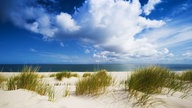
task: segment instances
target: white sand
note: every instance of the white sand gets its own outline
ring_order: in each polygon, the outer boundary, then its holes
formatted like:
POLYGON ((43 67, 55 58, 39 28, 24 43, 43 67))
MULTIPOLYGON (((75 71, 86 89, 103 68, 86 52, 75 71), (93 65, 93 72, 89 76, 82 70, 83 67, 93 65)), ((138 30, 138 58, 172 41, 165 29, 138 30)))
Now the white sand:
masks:
MULTIPOLYGON (((127 94, 123 89, 123 85, 120 85, 121 82, 127 78, 130 74, 130 72, 110 72, 110 73, 114 79, 115 78, 117 83, 113 86, 109 87, 108 90, 105 94, 96 97, 86 96, 76 96, 75 93, 75 84, 78 80, 79 78, 74 78, 74 77, 67 79, 66 78, 62 81, 58 81, 53 78, 47 77, 52 73, 41 73, 39 74, 44 76, 43 81, 50 84, 54 86, 55 90, 55 101, 53 102, 48 101, 48 97, 46 96, 41 96, 34 92, 22 89, 10 91, 0 90, 0 108, 132 108, 133 106, 133 101, 128 100, 127 98, 127 94), (70 93, 71 94, 67 97, 63 97, 66 88, 68 84, 68 89, 70 93)), ((192 95, 189 96, 183 99, 179 98, 181 95, 181 93, 177 92, 172 96, 170 95, 154 95, 154 99, 158 99, 162 101, 164 101, 160 104, 154 104, 154 108, 192 108, 192 95)), ((1 72, 0 74, 8 78, 9 77, 13 76, 19 74, 14 72, 12 73, 7 73, 1 72)), ((81 78, 83 74, 83 72, 78 72, 81 78)))

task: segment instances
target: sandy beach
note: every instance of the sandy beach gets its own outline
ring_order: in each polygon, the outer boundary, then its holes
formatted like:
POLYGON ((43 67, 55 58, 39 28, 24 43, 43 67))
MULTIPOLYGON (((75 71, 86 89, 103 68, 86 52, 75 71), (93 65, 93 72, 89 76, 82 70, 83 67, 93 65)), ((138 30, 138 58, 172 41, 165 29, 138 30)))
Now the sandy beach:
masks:
MULTIPOLYGON (((55 97, 54 101, 48 101, 48 97, 46 96, 42 96, 32 91, 21 89, 13 90, 9 91, 5 90, 2 87, 0 90, 0 108, 54 108, 130 108, 134 107, 134 100, 130 100, 127 98, 128 94, 129 93, 123 90, 124 86, 125 85, 121 84, 123 80, 125 80, 130 76, 131 72, 109 72, 115 81, 115 82, 112 86, 108 87, 106 92, 105 93, 98 96, 89 96, 85 95, 81 96, 76 96, 75 93, 75 85, 77 81, 81 78, 84 72, 75 72, 80 76, 78 77, 65 78, 61 81, 56 80, 54 77, 49 77, 49 75, 53 73, 47 73, 43 72, 38 74, 44 77, 42 78, 43 82, 44 82, 53 86, 55 91, 55 97), (69 92, 70 93, 66 96, 64 96, 64 95, 66 88, 69 92)), ((180 96, 183 94, 179 92, 177 92, 172 95, 170 94, 162 94, 154 95, 153 97, 153 101, 154 101, 158 100, 159 101, 152 106, 149 107, 162 108, 191 108, 192 104, 192 95, 190 95, 182 99, 180 96)), ((1 72, 0 74, 8 78, 16 75, 20 73, 10 72, 1 72)), ((5 82, 1 83, 5 85, 5 82)), ((135 106, 138 107, 142 107, 140 106, 135 106)))

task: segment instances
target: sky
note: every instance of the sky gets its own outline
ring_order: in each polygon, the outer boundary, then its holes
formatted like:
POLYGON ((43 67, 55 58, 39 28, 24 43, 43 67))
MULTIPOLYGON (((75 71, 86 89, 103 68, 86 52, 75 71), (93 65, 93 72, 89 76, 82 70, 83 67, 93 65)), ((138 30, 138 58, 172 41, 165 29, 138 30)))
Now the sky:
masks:
POLYGON ((192 0, 0 0, 0 64, 62 64, 82 64, 105 63, 143 63, 166 64, 192 64, 192 0))

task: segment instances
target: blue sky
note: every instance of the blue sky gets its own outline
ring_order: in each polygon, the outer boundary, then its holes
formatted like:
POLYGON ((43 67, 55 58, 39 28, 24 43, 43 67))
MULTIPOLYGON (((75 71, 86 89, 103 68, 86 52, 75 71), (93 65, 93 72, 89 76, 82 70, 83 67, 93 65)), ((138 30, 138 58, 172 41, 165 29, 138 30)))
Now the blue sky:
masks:
POLYGON ((0 5, 0 64, 16 64, 43 63, 49 64, 53 63, 62 64, 77 64, 102 63, 155 63, 192 64, 192 10, 192 0, 5 0, 1 0, 0 5))

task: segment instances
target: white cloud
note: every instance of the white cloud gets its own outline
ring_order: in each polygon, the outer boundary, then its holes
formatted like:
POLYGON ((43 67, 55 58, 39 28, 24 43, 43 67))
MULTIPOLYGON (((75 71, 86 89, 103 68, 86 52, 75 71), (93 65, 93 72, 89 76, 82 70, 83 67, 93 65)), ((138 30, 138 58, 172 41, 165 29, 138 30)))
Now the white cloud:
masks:
POLYGON ((45 36, 46 37, 53 37, 55 33, 57 30, 57 29, 51 26, 51 22, 49 16, 45 14, 46 15, 43 15, 40 17, 36 19, 37 20, 32 23, 27 23, 24 25, 26 29, 28 29, 36 33, 39 33, 45 36))
MULTIPOLYGON (((161 38, 160 34, 165 35, 168 31, 164 32, 152 33, 148 36, 146 34, 138 38, 136 36, 144 31, 152 30, 161 27, 166 24, 164 20, 152 20, 141 15, 144 12, 147 16, 154 9, 156 4, 160 3, 160 0, 151 0, 143 7, 141 7, 139 0, 126 1, 124 0, 87 0, 81 7, 77 9, 73 15, 67 13, 61 12, 60 14, 56 15, 46 13, 45 9, 37 7, 35 8, 27 8, 25 13, 24 11, 21 16, 27 16, 24 18, 19 17, 15 11, 15 13, 18 19, 22 19, 19 22, 19 26, 23 26, 27 29, 32 31, 43 35, 48 38, 64 39, 67 37, 72 37, 78 40, 83 41, 85 45, 92 46, 99 50, 92 55, 96 58, 101 58, 107 60, 118 60, 122 58, 141 58, 166 56, 170 55, 171 56, 173 55, 166 46, 162 46, 157 42, 158 37, 161 38)), ((85 53, 90 53, 90 50, 85 50, 85 53)), ((64 46, 63 43, 60 43, 61 46, 64 46)), ((17 22, 15 18, 15 22, 17 22)))
POLYGON ((165 48, 161 51, 165 54, 168 54, 169 52, 170 51, 166 48, 165 48))
POLYGON ((192 28, 190 23, 185 23, 189 21, 188 19, 180 20, 182 19, 170 21, 166 26, 163 26, 159 28, 151 30, 147 30, 139 35, 140 38, 147 38, 149 43, 154 43, 158 52, 154 59, 163 60, 165 61, 163 62, 167 62, 171 61, 172 63, 176 61, 179 63, 179 62, 183 62, 183 58, 184 59, 190 60, 190 54, 189 50, 191 50, 191 42, 192 38, 191 36, 192 32, 192 28), (179 25, 181 26, 178 26, 179 25))
POLYGON ((60 14, 56 16, 56 21, 57 23, 62 29, 63 30, 66 32, 73 32, 79 30, 80 28, 72 18, 71 15, 70 15, 66 13, 61 12, 60 14))
MULTIPOLYGON (((159 52, 155 45, 149 42, 148 38, 144 38, 136 39, 135 36, 136 34, 140 33, 144 30, 150 28, 156 28, 160 27, 165 24, 165 22, 161 20, 151 20, 144 17, 140 16, 142 13, 142 9, 140 4, 138 0, 133 0, 133 2, 126 1, 120 0, 116 1, 110 0, 89 0, 91 1, 87 1, 81 8, 80 7, 74 15, 74 19, 78 24, 81 28, 79 33, 83 37, 80 37, 83 41, 94 46, 97 46, 94 48, 100 49, 104 51, 114 52, 120 54, 122 54, 128 56, 133 56, 144 57, 157 55, 158 51, 159 52)), ((97 58, 98 54, 94 56, 97 58)), ((101 54, 98 55, 106 57, 101 54)))
POLYGON ((186 53, 182 54, 182 56, 187 57, 192 57, 192 52, 184 52, 186 53))
MULTIPOLYGON (((173 22, 168 24, 170 25, 153 30, 151 30, 141 34, 141 37, 145 37, 151 40, 148 41, 151 43, 156 43, 156 45, 160 48, 169 47, 173 47, 178 46, 183 44, 180 43, 184 42, 188 42, 186 41, 192 40, 192 35, 191 37, 192 31, 192 29, 191 24, 182 24, 182 26, 177 26, 178 24, 178 22, 171 21, 173 22)), ((184 22, 183 22, 181 23, 186 23, 184 22)), ((179 25, 181 25, 180 23, 179 25)), ((189 47, 188 45, 187 47, 189 47)))
POLYGON ((159 20, 153 20, 147 19, 143 17, 140 17, 139 24, 140 22, 141 26, 143 26, 147 28, 156 28, 160 27, 165 24, 165 22, 161 20, 157 21, 159 20))
POLYGON ((148 0, 148 2, 145 6, 144 4, 143 10, 146 15, 149 15, 151 12, 155 7, 155 5, 161 2, 161 0, 148 0))
POLYGON ((172 53, 170 53, 166 56, 169 57, 174 57, 174 54, 172 53))
POLYGON ((116 60, 119 55, 114 52, 106 51, 100 51, 102 52, 97 52, 93 54, 93 59, 94 57, 96 61, 104 62, 111 61, 116 61, 116 60))
POLYGON ((157 56, 155 56, 159 59, 166 58, 166 60, 168 56, 169 58, 172 57, 174 57, 174 54, 170 52, 168 48, 163 48, 163 49, 159 51, 157 56))
POLYGON ((54 36, 56 31, 57 31, 56 26, 55 28, 52 24, 52 15, 46 12, 46 11, 47 10, 42 7, 37 7, 29 5, 30 4, 32 4, 36 1, 29 0, 27 1, 22 0, 18 1, 10 1, 13 2, 13 7, 11 7, 12 9, 7 11, 8 16, 9 16, 11 21, 16 25, 20 27, 24 28, 33 32, 38 33, 42 35, 46 38, 49 38, 54 36))

